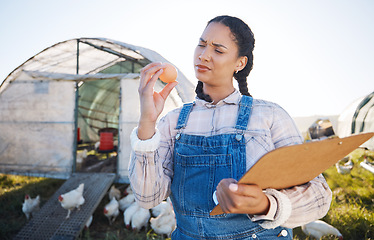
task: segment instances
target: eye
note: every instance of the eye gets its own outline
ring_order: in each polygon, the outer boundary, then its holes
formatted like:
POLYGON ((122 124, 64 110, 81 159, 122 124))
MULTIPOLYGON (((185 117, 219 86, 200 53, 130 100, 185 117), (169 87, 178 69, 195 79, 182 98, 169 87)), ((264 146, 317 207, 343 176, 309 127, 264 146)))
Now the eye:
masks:
POLYGON ((223 52, 221 50, 217 49, 215 49, 216 52, 222 54, 223 52))

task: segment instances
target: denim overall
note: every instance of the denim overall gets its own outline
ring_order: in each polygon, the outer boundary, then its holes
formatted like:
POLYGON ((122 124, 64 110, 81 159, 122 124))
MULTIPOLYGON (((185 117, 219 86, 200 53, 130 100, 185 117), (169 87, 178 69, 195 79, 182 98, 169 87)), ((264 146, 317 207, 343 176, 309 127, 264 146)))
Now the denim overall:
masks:
POLYGON ((253 98, 246 96, 242 96, 239 109, 236 126, 236 134, 225 134, 210 136, 187 135, 182 132, 187 123, 189 115, 193 107, 193 103, 189 103, 184 105, 179 116, 178 122, 176 127, 179 131, 176 136, 174 155, 174 176, 171 187, 171 197, 176 215, 177 223, 177 228, 172 234, 172 239, 178 240, 191 239, 292 239, 292 230, 280 227, 273 229, 264 229, 257 223, 251 221, 246 214, 224 214, 210 217, 209 213, 215 206, 212 196, 219 182, 225 178, 232 178, 239 180, 246 171, 246 142, 244 136, 244 131, 246 130, 251 113, 252 103, 253 98), (287 236, 283 237, 286 229, 287 236))

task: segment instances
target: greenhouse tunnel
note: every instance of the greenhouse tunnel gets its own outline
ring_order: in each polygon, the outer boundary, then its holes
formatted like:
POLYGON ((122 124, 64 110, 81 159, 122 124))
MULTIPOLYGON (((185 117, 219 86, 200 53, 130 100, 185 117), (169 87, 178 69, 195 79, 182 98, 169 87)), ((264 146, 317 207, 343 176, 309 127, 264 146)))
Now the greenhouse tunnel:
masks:
MULTIPOLYGON (((138 94, 139 74, 142 68, 152 62, 169 62, 154 50, 104 38, 79 38, 58 43, 45 49, 29 59, 10 73, 0 86, 0 172, 5 173, 66 179, 74 172, 116 172, 118 182, 127 182, 130 147, 129 135, 137 123, 139 116, 139 98, 138 94), (104 142, 107 148, 103 149, 104 142)), ((178 70, 177 85, 168 98, 162 116, 173 108, 181 106, 185 102, 192 101, 194 97, 194 85, 178 70)), ((166 84, 158 80, 155 86, 155 91, 160 91, 166 84)))

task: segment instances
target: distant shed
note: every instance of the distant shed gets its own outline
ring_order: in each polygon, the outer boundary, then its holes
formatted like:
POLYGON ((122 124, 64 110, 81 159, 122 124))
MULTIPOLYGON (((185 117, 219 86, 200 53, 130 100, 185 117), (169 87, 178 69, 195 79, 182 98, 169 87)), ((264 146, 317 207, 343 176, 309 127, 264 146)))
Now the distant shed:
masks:
MULTIPOLYGON (((356 100, 349 105, 340 115, 338 119, 338 123, 337 134, 340 137, 345 137, 354 134, 370 132, 374 132, 374 92, 371 93, 356 100)), ((371 150, 374 150, 374 138, 372 138, 360 147, 365 147, 371 150)))

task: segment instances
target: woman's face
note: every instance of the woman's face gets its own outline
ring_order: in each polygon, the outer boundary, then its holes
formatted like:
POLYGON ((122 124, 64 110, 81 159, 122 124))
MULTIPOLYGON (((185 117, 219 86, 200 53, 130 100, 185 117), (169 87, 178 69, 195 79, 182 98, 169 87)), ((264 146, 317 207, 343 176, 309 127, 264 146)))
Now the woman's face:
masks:
POLYGON ((194 57, 195 76, 204 83, 214 86, 219 86, 228 84, 232 84, 233 75, 235 71, 243 69, 246 63, 246 57, 238 57, 238 48, 236 42, 234 42, 234 37, 228 27, 220 23, 211 22, 206 28, 200 37, 198 45, 195 50, 194 57))

